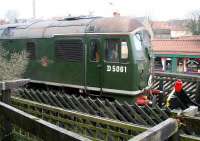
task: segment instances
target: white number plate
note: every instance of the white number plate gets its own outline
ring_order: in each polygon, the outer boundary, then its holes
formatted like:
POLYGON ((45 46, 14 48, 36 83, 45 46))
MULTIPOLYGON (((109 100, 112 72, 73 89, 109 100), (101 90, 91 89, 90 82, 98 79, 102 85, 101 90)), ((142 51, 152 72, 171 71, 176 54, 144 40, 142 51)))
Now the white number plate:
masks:
POLYGON ((127 71, 127 67, 125 66, 119 66, 111 65, 107 65, 106 70, 108 72, 113 72, 126 73, 127 71))

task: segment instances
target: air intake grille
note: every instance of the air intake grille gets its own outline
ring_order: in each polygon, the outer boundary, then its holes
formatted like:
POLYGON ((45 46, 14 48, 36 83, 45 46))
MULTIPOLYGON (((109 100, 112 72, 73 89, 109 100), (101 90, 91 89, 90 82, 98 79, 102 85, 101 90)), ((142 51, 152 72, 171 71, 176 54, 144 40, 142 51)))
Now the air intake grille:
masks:
POLYGON ((81 61, 83 58, 83 44, 81 40, 60 40, 55 42, 55 55, 57 59, 69 61, 81 61))

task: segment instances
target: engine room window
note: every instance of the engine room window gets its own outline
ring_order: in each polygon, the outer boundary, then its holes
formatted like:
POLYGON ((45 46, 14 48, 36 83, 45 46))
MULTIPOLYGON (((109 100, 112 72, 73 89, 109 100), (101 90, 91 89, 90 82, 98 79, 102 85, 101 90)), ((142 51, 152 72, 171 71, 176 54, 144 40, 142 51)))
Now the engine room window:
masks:
POLYGON ((56 58, 61 59, 59 60, 72 61, 79 61, 83 60, 83 45, 82 40, 78 39, 73 39, 71 40, 59 40, 55 42, 55 54, 56 58))
POLYGON ((27 42, 26 46, 26 50, 28 54, 28 58, 31 59, 35 59, 36 58, 36 54, 35 51, 36 53, 35 48, 35 43, 33 42, 27 42))
POLYGON ((99 47, 100 43, 99 40, 95 39, 94 39, 90 41, 90 60, 92 61, 99 62, 100 58, 100 54, 99 47))
POLYGON ((114 39, 108 39, 107 41, 106 39, 105 53, 105 57, 106 61, 113 62, 119 62, 119 54, 120 40, 114 39))
POLYGON ((127 42, 121 42, 121 59, 127 59, 128 57, 128 47, 127 42))

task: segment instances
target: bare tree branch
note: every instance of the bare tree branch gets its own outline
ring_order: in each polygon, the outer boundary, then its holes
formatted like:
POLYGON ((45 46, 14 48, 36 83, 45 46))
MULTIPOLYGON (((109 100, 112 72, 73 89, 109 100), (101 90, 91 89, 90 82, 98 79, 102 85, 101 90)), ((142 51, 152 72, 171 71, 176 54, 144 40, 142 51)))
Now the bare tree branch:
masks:
POLYGON ((7 51, 1 46, 0 47, 0 81, 5 80, 11 80, 15 79, 22 78, 22 76, 25 72, 26 68, 28 64, 28 55, 25 51, 19 52, 10 53, 7 51), (8 57, 9 56, 11 57, 8 57))
POLYGON ((190 18, 188 19, 190 19, 188 25, 187 26, 194 36, 195 35, 200 35, 200 10, 197 10, 195 11, 190 14, 190 18))

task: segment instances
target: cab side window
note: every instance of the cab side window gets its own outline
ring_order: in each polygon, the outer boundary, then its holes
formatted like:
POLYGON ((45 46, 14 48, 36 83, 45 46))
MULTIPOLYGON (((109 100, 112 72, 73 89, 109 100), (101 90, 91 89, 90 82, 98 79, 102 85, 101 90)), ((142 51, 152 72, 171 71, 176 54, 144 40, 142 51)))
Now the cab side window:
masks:
POLYGON ((98 49, 100 49, 99 45, 100 47, 100 43, 99 40, 95 39, 92 39, 90 42, 90 60, 95 62, 99 62, 100 58, 100 50, 98 49))
POLYGON ((105 49, 105 60, 109 62, 119 62, 119 54, 120 40, 116 39, 108 39, 106 40, 105 49))

